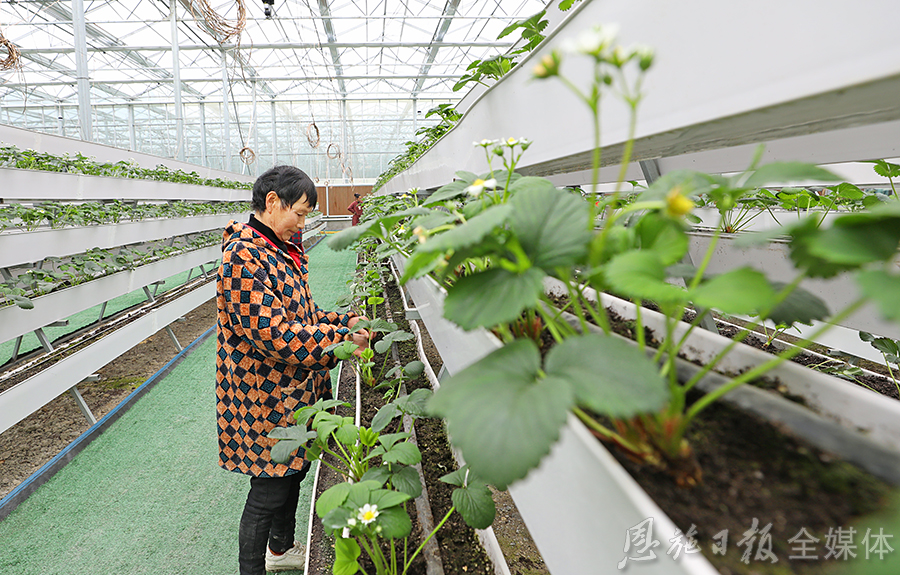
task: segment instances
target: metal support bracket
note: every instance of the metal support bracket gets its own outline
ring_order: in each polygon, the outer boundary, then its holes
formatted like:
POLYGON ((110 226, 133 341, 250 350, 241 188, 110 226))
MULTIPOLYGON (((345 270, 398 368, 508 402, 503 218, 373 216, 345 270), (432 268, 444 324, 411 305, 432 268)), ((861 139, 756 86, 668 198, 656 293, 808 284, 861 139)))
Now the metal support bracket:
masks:
MULTIPOLYGON (((76 384, 69 389, 70 394, 72 395, 82 413, 92 426, 97 420, 78 389, 76 384)), ((44 350, 49 353, 55 350, 42 328, 39 328, 34 331, 44 350)), ((17 341, 16 352, 18 351, 18 347, 21 342, 21 337, 17 341)), ((52 325, 59 323, 67 325, 67 321, 53 323, 52 325)), ((89 381, 92 379, 87 377, 84 381, 89 381)))
MULTIPOLYGON (((175 335, 170 326, 166 326, 165 329, 168 334, 173 342, 178 352, 184 351, 182 346, 175 335)), ((155 299, 154 294, 150 293, 149 286, 144 286, 143 289, 149 301, 153 302, 155 299)), ((149 284, 157 287, 163 283, 161 280, 152 284, 149 284)))
POLYGON ((81 411, 91 425, 96 424, 97 420, 80 393, 76 385, 69 389, 70 395, 72 395, 81 411))

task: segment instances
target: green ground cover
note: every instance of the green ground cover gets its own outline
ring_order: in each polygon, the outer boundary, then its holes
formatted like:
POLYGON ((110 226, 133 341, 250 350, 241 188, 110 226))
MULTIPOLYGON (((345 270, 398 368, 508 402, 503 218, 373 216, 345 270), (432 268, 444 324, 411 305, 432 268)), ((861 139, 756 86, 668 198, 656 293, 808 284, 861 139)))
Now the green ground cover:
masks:
MULTIPOLYGON (((215 336, 199 344, 140 400, 0 524, 0 573, 7 575, 158 574, 237 574, 237 529, 249 483, 247 476, 222 470, 217 464, 214 382, 215 336)), ((346 281, 355 270, 355 253, 332 251, 324 245, 310 252, 311 288, 319 306, 328 310, 347 289, 346 281)), ((313 476, 310 472, 298 511, 298 537, 305 537, 313 476)), ((337 382, 337 369, 331 375, 337 382)))

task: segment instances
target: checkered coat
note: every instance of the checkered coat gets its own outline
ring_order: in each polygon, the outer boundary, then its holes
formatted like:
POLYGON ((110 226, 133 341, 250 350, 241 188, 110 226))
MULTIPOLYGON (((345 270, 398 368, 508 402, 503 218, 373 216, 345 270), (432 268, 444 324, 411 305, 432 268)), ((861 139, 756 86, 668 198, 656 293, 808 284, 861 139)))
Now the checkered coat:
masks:
POLYGON ((218 338, 216 382, 219 465, 226 469, 258 477, 286 476, 302 469, 306 453, 301 448, 285 465, 271 462, 270 448, 276 442, 265 436, 275 427, 293 424, 292 412, 332 393, 329 371, 338 362, 333 354, 323 349, 349 333, 348 322, 355 315, 322 311, 313 301, 308 284, 308 256, 299 252, 285 253, 247 225, 232 221, 224 232, 223 256, 217 279, 217 330, 218 338))

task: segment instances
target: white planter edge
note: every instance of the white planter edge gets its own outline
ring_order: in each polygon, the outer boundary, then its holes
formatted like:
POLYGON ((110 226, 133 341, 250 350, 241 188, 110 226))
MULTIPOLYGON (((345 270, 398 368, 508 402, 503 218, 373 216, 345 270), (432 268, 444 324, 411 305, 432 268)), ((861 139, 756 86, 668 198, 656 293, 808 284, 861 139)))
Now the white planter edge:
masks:
POLYGON ((215 169, 167 157, 163 157, 74 138, 46 133, 5 124, 0 124, 0 142, 13 145, 23 150, 31 149, 40 152, 58 155, 80 153, 88 157, 96 158, 100 162, 115 163, 121 161, 135 161, 143 168, 152 169, 161 164, 172 170, 179 169, 188 173, 196 172, 202 177, 211 179, 216 178, 228 179, 252 183, 256 177, 228 171, 215 169))
MULTIPOLYGON (((737 235, 728 234, 720 237, 707 269, 709 273, 722 273, 743 266, 749 266, 759 270, 763 270, 770 279, 790 283, 801 273, 793 266, 789 256, 789 247, 786 241, 774 241, 750 247, 733 246, 737 235)), ((857 300, 861 294, 853 278, 844 276, 828 280, 809 278, 804 280, 800 286, 822 299, 833 313, 841 310, 857 300)), ((874 305, 870 303, 843 321, 841 325, 850 329, 867 331, 900 340, 900 326, 885 321, 874 305)), ((711 232, 688 232, 690 244, 689 250, 693 263, 698 264, 702 261, 712 236, 711 232)))
MULTIPOLYGON (((779 380, 792 394, 803 397, 807 404, 815 413, 844 427, 861 433, 877 444, 895 451, 900 450, 900 402, 792 362, 786 361, 769 372, 768 376, 779 380)), ((705 364, 732 341, 727 338, 699 328, 692 332, 682 350, 687 359, 705 364)), ((739 344, 721 360, 718 370, 725 373, 741 373, 771 359, 772 355, 747 345, 739 344)), ((635 307, 632 303, 604 293, 601 297, 602 305, 612 309, 625 320, 635 320, 635 307)), ((660 337, 664 332, 664 316, 651 310, 643 309, 642 320, 645 326, 660 337)), ((675 337, 680 338, 688 328, 688 324, 680 323, 675 329, 675 337)), ((545 278, 545 287, 552 292, 559 282, 545 278)), ((596 297, 596 291, 588 289, 584 292, 588 298, 596 297)))
POLYGON ((94 248, 104 249, 164 239, 192 233, 224 229, 231 220, 240 220, 246 216, 242 213, 234 213, 166 219, 156 219, 94 226, 36 230, 32 232, 10 233, 0 234, 0 268, 11 267, 40 261, 47 257, 63 257, 84 252, 94 248))
POLYGON ((32 299, 34 309, 26 310, 14 305, 0 308, 0 342, 5 342, 67 317, 176 274, 215 260, 221 257, 221 248, 218 244, 210 246, 144 265, 131 270, 122 271, 32 299))
POLYGON ((165 200, 242 202, 251 200, 251 190, 224 188, 201 185, 132 178, 78 174, 14 168, 0 168, 0 181, 4 182, 3 200, 30 201, 93 201, 117 199, 122 200, 165 200))
POLYGON ((0 434, 83 380, 98 369, 124 353, 145 339, 215 296, 215 282, 211 281, 109 334, 105 337, 59 361, 36 375, 25 380, 0 394, 0 434))

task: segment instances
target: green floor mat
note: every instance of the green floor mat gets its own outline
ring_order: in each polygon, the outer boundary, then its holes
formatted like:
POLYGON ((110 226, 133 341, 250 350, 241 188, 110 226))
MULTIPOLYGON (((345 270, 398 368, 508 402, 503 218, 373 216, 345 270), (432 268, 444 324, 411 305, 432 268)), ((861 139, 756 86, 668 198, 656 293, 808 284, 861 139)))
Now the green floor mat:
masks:
MULTIPOLYGON (((214 381, 216 340, 214 334, 195 348, 126 413, 0 523, 0 573, 12 575, 213 574, 237 574, 237 529, 250 481, 247 476, 222 470, 217 464, 214 381)), ((334 252, 323 246, 311 251, 310 280, 316 302, 326 311, 347 289, 346 282, 355 268, 355 252, 334 252)), ((313 473, 306 482, 298 515, 298 536, 305 534, 313 473)), ((331 376, 337 381, 336 369, 331 376)))

